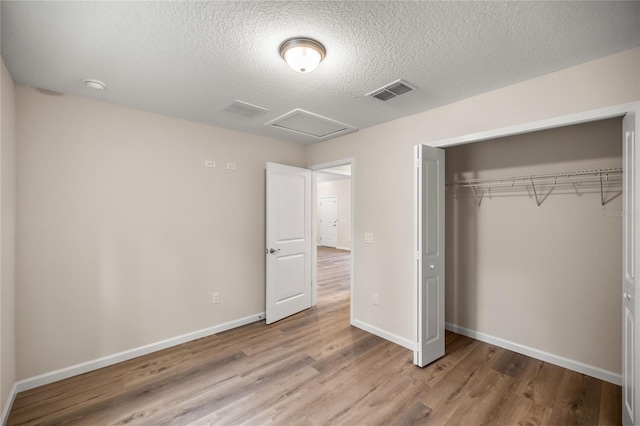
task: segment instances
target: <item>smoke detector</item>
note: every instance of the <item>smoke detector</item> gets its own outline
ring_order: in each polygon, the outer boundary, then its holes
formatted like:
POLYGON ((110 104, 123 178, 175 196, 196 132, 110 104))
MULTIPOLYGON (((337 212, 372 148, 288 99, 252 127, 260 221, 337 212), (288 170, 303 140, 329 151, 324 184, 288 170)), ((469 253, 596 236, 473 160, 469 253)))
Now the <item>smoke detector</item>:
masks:
POLYGON ((84 79, 84 84, 89 88, 96 91, 102 91, 106 88, 106 84, 98 80, 90 79, 86 79, 85 81, 84 79))

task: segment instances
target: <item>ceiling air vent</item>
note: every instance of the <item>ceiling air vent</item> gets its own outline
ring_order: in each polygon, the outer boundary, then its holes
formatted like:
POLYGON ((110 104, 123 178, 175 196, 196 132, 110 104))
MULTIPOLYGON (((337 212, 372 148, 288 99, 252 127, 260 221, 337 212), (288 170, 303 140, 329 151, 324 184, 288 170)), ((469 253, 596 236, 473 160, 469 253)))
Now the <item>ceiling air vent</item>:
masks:
POLYGON ((365 95, 375 98, 382 101, 387 101, 395 98, 404 94, 418 89, 403 80, 398 80, 381 88, 375 90, 365 95))
POLYGON ((231 114, 238 115, 249 118, 252 118, 257 116, 268 111, 268 109, 237 100, 236 100, 225 108, 224 111, 231 114))

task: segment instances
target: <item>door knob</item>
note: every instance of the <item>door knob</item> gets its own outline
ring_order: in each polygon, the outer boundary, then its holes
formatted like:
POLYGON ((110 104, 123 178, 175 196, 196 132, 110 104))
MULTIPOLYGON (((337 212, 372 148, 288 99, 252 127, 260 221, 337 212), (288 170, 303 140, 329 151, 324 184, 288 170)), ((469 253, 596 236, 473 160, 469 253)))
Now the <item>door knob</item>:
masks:
POLYGON ((278 252, 282 249, 277 249, 271 248, 269 251, 269 253, 273 254, 278 252))
POLYGON ((624 292, 623 297, 626 301, 630 301, 631 299, 631 295, 629 293, 625 293, 624 292))
POLYGON ((435 265, 430 265, 430 269, 433 270, 435 269, 435 265))

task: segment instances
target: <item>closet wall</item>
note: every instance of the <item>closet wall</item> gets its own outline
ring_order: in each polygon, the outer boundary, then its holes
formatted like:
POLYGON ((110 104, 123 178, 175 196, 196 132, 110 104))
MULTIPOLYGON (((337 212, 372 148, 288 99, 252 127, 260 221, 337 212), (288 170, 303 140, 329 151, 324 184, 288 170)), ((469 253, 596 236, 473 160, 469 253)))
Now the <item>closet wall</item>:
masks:
MULTIPOLYGON (((622 196, 617 196, 602 208, 599 188, 586 193, 551 193, 538 208, 534 195, 484 196, 481 203, 467 190, 455 192, 448 189, 446 201, 446 319, 448 323, 616 373, 621 373, 621 300, 622 196)), ((446 152, 446 180, 494 177, 617 167, 621 167, 621 118, 607 120, 448 148, 446 152)), ((620 193, 616 190, 605 194, 610 199, 620 193)))

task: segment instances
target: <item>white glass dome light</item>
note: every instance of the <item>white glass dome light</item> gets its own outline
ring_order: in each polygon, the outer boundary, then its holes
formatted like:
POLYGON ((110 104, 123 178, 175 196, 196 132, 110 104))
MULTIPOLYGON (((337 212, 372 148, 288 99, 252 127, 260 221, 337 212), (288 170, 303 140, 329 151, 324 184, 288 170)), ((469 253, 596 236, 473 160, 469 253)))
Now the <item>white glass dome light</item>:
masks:
POLYGON ((316 69, 325 56, 326 51, 323 45, 315 40, 304 38, 295 38, 285 41, 280 47, 280 54, 282 57, 293 70, 302 73, 307 73, 316 69))

